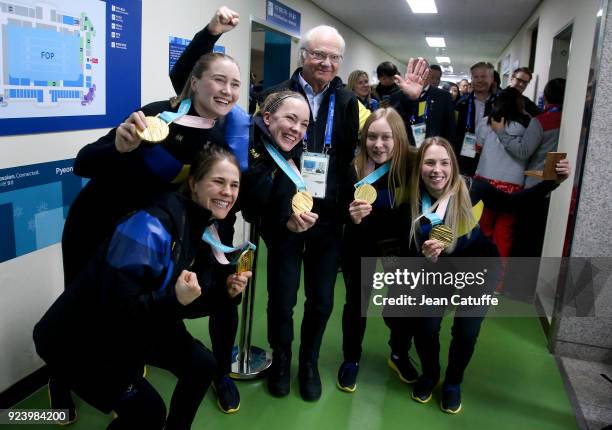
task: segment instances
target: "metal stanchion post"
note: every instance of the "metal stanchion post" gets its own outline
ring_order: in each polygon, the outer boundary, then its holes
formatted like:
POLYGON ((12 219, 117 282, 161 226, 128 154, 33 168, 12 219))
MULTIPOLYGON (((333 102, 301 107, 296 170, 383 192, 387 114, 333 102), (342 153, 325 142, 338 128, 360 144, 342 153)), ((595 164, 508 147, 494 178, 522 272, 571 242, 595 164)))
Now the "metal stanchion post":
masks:
MULTIPOLYGON (((242 302, 242 309, 239 336, 239 345, 234 347, 234 352, 233 356, 236 357, 232 364, 230 376, 234 379, 242 380, 255 378, 259 376, 270 367, 272 360, 271 354, 265 350, 256 346, 251 346, 253 317, 256 282, 256 270, 259 247, 258 246, 254 256, 252 271, 252 276, 248 284, 243 293, 242 302)), ((259 237, 258 229, 256 224, 251 224, 249 232, 249 240, 253 243, 258 245, 259 237)))

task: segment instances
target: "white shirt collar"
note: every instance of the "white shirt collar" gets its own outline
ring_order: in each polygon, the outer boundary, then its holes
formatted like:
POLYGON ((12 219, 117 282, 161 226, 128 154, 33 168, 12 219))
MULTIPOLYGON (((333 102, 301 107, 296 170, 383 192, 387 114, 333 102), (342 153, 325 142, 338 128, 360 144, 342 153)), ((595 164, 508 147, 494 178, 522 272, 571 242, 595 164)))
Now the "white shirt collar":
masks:
POLYGON ((330 84, 328 83, 320 93, 315 95, 314 90, 310 84, 304 79, 301 73, 299 73, 299 80, 300 84, 305 90, 308 89, 313 95, 317 96, 324 93, 328 89, 330 84))

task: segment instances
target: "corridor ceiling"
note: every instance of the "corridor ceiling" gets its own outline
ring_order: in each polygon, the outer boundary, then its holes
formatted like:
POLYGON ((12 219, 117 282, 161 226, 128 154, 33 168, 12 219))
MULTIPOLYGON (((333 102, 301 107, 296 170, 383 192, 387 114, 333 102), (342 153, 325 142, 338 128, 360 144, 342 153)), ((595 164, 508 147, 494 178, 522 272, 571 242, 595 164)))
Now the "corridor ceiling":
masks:
POLYGON ((332 15, 392 56, 403 62, 412 56, 422 56, 436 64, 435 57, 441 55, 450 57, 454 75, 468 74, 470 66, 480 60, 493 61, 497 58, 541 2, 540 0, 435 0, 438 14, 413 14, 406 0, 310 0, 324 11, 332 15), (447 48, 430 48, 425 41, 425 35, 440 36, 445 38, 447 48))

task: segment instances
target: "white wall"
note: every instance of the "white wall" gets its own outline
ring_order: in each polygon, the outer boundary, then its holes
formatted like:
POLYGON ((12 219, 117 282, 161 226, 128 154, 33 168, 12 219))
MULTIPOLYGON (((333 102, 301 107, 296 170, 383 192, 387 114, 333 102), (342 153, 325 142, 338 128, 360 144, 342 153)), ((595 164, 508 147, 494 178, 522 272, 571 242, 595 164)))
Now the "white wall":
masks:
MULTIPOLYGON (((573 28, 567 75, 567 80, 558 151, 567 153, 572 166, 575 166, 582 121, 589 69, 591 58, 599 0, 544 0, 532 16, 523 26, 509 45, 501 54, 500 59, 511 53, 511 65, 517 58, 521 66, 527 65, 529 57, 530 30, 539 19, 534 73, 537 78, 537 94, 535 92, 536 79, 533 79, 525 94, 530 96, 541 94, 548 78, 554 36, 572 22, 573 28)), ((544 256, 556 257, 561 256, 566 230, 573 178, 569 178, 552 195, 543 253, 544 256)))
MULTIPOLYGON (((46 309, 63 289, 60 246, 58 244, 0 264, 0 352, 0 392, 38 368, 42 363, 35 353, 31 338, 32 328, 46 309)), ((265 20, 265 0, 216 1, 210 0, 174 0, 169 8, 167 2, 152 0, 143 0, 142 89, 142 104, 167 98, 174 93, 168 77, 168 35, 189 38, 207 24, 214 10, 225 4, 239 12, 241 16, 240 27, 228 34, 223 36, 219 42, 242 65, 241 78, 243 82, 240 104, 247 107, 250 27, 250 15, 265 20)), ((0 137, 0 168, 73 158, 81 147, 106 133, 106 129, 72 132, 35 134, 5 137, 0 137)), ((339 22, 309 2, 301 0, 284 2, 302 14, 301 26, 302 30, 321 24, 336 26, 346 39, 347 51, 340 75, 344 80, 355 67, 370 71, 383 61, 397 61, 339 22)))

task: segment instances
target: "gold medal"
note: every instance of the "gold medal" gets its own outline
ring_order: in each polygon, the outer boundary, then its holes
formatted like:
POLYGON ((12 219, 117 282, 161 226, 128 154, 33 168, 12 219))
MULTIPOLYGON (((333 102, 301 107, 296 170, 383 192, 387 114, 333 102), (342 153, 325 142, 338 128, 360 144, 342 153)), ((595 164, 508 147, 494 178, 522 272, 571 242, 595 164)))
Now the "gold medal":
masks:
POLYGON ((293 196, 292 201, 292 209, 295 214, 299 214, 311 211, 313 204, 313 199, 311 195, 306 191, 299 191, 293 196))
POLYGON ((438 240, 444 244, 445 248, 449 246, 453 241, 454 237, 451 228, 443 224, 438 224, 433 227, 430 233, 429 238, 438 240))
POLYGON ((248 248, 240 254, 237 262, 236 269, 236 273, 240 273, 248 271, 252 269, 254 258, 254 253, 252 249, 248 248))
POLYGON ((160 118, 156 116, 148 116, 144 119, 146 120, 147 129, 141 131, 137 129, 137 132, 140 138, 148 142, 154 143, 158 143, 164 140, 168 136, 169 132, 169 127, 167 123, 160 118))
POLYGON ((354 195, 354 199, 365 200, 371 205, 376 201, 377 196, 377 192, 375 188, 369 184, 365 183, 356 188, 354 195))

